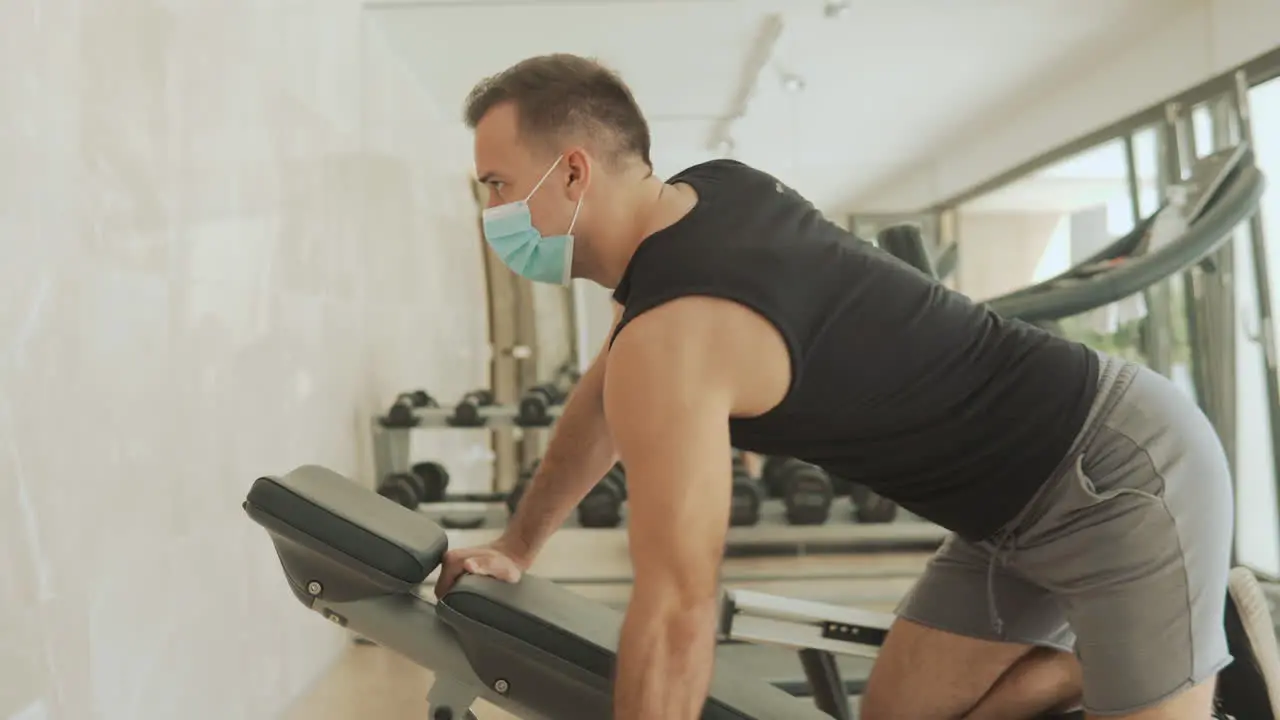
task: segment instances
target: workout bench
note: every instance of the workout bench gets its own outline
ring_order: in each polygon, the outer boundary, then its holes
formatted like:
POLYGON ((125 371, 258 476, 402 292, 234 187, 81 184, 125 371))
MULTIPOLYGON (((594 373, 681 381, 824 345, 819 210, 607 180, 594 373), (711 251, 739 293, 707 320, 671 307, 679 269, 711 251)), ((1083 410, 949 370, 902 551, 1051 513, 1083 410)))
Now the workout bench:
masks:
MULTIPOLYGON (((445 530, 425 516, 381 496, 326 468, 308 464, 280 477, 261 477, 253 483, 243 507, 269 533, 292 591, 303 604, 333 622, 416 662, 436 676, 427 698, 430 720, 474 719, 469 708, 479 697, 527 720, 598 720, 612 715, 612 676, 623 614, 528 573, 516 584, 466 575, 437 603, 426 579, 441 562, 449 543, 445 530)), ((853 717, 832 653, 875 656, 893 618, 889 615, 744 591, 727 591, 722 598, 720 637, 797 648, 813 693, 813 705, 735 667, 734 659, 718 651, 708 698, 701 717, 710 720, 842 720, 853 717)))
MULTIPOLYGON (((430 720, 463 720, 478 697, 521 717, 533 720, 596 720, 612 716, 612 675, 623 614, 527 573, 518 584, 465 575, 438 604, 424 581, 440 563, 448 545, 446 532, 435 523, 321 466, 304 466, 281 476, 256 479, 244 504, 246 512, 269 532, 293 594, 305 605, 339 625, 407 657, 433 672, 436 680, 427 695, 430 720)), ((733 668, 732 658, 718 657, 702 718, 721 720, 781 720, 830 719, 815 707, 763 681, 733 668)))

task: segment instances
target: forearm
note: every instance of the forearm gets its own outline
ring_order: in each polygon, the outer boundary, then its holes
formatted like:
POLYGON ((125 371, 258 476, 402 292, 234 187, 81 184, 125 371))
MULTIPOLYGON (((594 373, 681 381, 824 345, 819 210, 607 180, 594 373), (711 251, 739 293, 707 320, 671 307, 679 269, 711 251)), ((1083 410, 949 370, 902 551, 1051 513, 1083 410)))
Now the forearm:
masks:
POLYGON ((508 524, 502 540, 520 559, 531 560, 587 493, 605 475, 616 460, 615 450, 604 415, 602 398, 604 366, 602 357, 583 376, 568 398, 537 471, 508 524))
POLYGON ((621 634, 614 690, 614 720, 695 720, 701 716, 708 694, 714 660, 716 605, 712 600, 683 610, 636 598, 628 609, 621 634))

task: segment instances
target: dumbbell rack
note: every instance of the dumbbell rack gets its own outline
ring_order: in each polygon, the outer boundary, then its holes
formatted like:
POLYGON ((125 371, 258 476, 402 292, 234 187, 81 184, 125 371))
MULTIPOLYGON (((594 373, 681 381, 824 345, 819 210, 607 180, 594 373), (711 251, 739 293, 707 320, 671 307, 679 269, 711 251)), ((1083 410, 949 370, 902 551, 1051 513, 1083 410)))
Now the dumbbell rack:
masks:
MULTIPOLYGON (((936 547, 945 536, 945 531, 931 523, 910 521, 881 524, 860 524, 853 521, 851 509, 838 497, 829 520, 821 524, 799 525, 786 523, 781 501, 767 499, 761 509, 762 520, 756 525, 729 528, 727 552, 736 556, 787 553, 864 552, 873 547, 887 549, 916 550, 936 547)), ((413 464, 411 456, 411 431, 437 429, 490 429, 503 426, 529 429, 550 428, 562 413, 563 405, 548 407, 542 421, 533 423, 523 422, 518 407, 507 405, 479 406, 473 420, 459 424, 453 408, 432 405, 413 408, 411 422, 389 423, 386 415, 374 417, 372 431, 375 467, 379 480, 393 473, 410 473, 413 464)), ((625 532, 625 518, 621 526, 600 532, 625 532)))
MULTIPOLYGON (((412 465, 411 448, 411 435, 413 430, 447 429, 489 429, 505 426, 514 426, 530 429, 550 427, 550 423, 540 423, 527 424, 520 422, 518 408, 511 406, 494 405, 477 407, 478 420, 473 423, 458 423, 454 418, 456 410, 452 407, 417 407, 412 409, 413 424, 389 423, 387 415, 380 415, 373 418, 371 425, 376 478, 384 478, 393 473, 405 473, 410 471, 412 465)), ((561 406, 548 407, 547 413, 552 419, 558 418, 561 412, 561 406)))

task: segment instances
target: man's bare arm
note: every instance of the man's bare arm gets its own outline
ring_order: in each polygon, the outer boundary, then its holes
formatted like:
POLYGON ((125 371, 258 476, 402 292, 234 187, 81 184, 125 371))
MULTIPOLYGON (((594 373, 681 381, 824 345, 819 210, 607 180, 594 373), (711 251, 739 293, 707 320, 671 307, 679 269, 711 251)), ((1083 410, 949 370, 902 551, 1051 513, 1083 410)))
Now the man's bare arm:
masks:
POLYGON ((608 342, 621 314, 621 307, 615 305, 614 320, 604 345, 572 391, 554 428, 546 451, 499 543, 522 564, 530 563, 548 539, 562 524, 591 488, 605 475, 616 460, 614 445, 604 416, 603 393, 605 371, 609 353, 608 342))
POLYGON ((621 635, 615 682, 614 717, 620 720, 693 720, 701 716, 711 677, 714 657, 719 568, 728 524, 731 489, 729 418, 735 402, 732 374, 724 372, 723 348, 715 347, 717 338, 705 321, 684 322, 680 314, 697 305, 682 300, 652 311, 631 322, 614 345, 605 391, 605 409, 628 476, 628 529, 635 580, 621 635))

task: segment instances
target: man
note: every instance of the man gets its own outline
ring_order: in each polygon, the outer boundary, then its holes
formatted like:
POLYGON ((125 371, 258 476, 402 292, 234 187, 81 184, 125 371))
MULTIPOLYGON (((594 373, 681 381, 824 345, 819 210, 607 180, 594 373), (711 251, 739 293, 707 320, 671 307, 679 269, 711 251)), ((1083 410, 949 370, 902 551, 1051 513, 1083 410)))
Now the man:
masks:
POLYGON ((613 291, 617 313, 608 341, 573 392, 534 480, 502 538, 489 546, 451 551, 436 589, 443 595, 463 572, 517 581, 551 534, 617 458, 627 467, 634 585, 620 640, 615 679, 615 718, 678 720, 701 716, 713 661, 718 582, 731 496, 730 447, 803 459, 850 479, 953 531, 901 607, 861 701, 864 719, 1026 718, 1082 703, 1091 713, 1129 719, 1203 720, 1211 716, 1216 674, 1230 661, 1223 626, 1233 508, 1228 465, 1213 429, 1198 408, 1161 376, 1021 323, 1007 321, 831 224, 806 199, 765 173, 728 159, 699 164, 664 182, 652 173, 648 127, 630 92, 616 75, 584 57, 553 54, 524 61, 474 88, 465 115, 474 132, 476 172, 491 192, 483 229, 492 249, 518 274, 545 283, 585 277, 613 291))

